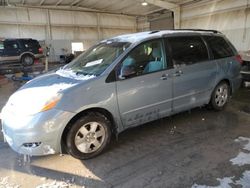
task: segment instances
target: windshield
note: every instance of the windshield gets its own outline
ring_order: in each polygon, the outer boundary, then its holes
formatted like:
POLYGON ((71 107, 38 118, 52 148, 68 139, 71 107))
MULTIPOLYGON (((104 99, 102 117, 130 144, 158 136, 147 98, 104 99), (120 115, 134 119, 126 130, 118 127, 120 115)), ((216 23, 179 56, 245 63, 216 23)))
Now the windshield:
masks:
POLYGON ((104 72, 108 66, 112 64, 112 62, 124 52, 130 45, 130 43, 126 42, 118 42, 108 41, 99 44, 95 46, 89 50, 85 53, 81 55, 63 68, 64 71, 69 71, 73 72, 77 75, 90 75, 97 76, 104 72))

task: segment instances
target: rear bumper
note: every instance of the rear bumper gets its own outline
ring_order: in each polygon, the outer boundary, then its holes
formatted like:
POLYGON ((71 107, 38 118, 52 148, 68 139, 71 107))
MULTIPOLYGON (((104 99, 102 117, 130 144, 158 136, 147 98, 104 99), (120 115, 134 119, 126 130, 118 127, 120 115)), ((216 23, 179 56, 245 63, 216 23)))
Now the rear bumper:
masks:
POLYGON ((37 59, 43 58, 46 57, 42 54, 36 54, 33 56, 37 59))

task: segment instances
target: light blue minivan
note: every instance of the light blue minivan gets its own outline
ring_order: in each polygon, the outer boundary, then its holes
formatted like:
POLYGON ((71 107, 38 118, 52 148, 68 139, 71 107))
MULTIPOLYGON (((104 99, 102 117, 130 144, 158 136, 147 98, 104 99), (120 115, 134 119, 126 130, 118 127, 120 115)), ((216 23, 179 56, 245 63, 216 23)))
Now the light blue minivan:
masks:
POLYGON ((19 153, 31 155, 45 155, 61 152, 62 148, 66 148, 67 152, 76 158, 83 159, 91 158, 103 152, 110 142, 112 134, 118 135, 123 130, 199 106, 209 105, 216 110, 223 109, 230 97, 239 87, 241 83, 240 69, 241 65, 241 60, 235 49, 225 36, 219 32, 211 30, 169 30, 165 31, 158 31, 146 32, 124 35, 105 40, 94 46, 67 65, 56 71, 38 77, 27 83, 11 96, 2 110, 2 125, 4 136, 10 147, 19 153))

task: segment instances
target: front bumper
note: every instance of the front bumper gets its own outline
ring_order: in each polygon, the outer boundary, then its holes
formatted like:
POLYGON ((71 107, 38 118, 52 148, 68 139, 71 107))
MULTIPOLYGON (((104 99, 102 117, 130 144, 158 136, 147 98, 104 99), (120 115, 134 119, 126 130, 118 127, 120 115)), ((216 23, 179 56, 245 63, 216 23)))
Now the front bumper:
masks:
POLYGON ((36 156, 47 155, 61 152, 61 138, 63 131, 70 119, 76 114, 55 109, 47 111, 43 112, 30 116, 26 116, 24 117, 16 114, 12 114, 8 112, 2 112, 2 129, 5 139, 13 150, 21 154, 31 155, 36 156))

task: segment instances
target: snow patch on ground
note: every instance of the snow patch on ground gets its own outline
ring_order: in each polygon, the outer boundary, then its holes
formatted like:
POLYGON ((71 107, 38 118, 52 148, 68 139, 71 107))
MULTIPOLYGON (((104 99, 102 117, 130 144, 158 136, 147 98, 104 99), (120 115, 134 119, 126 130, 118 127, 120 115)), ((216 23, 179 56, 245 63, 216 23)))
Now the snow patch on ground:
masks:
POLYGON ((233 165, 243 166, 247 164, 250 164, 250 153, 248 153, 240 152, 237 157, 230 160, 231 161, 233 165))
POLYGON ((236 181, 236 185, 241 185, 242 187, 243 188, 249 188, 250 186, 250 171, 246 171, 243 173, 243 177, 236 181))
POLYGON ((36 188, 68 188, 72 185, 70 183, 55 181, 54 181, 50 183, 46 183, 41 185, 36 186, 36 188))
POLYGON ((19 188, 20 186, 21 185, 12 184, 14 183, 9 183, 9 177, 0 177, 0 188, 19 188))
POLYGON ((243 149, 250 151, 250 138, 242 137, 237 138, 239 139, 235 139, 235 142, 239 142, 248 141, 248 143, 244 145, 243 149))
POLYGON ((229 161, 231 161, 233 165, 244 166, 242 165, 250 164, 250 152, 249 154, 250 148, 250 138, 242 137, 240 137, 234 141, 239 142, 248 142, 244 145, 243 149, 249 152, 240 152, 237 157, 234 158, 229 161))
MULTIPOLYGON (((233 187, 230 185, 238 185, 242 187, 243 188, 249 188, 250 186, 250 171, 245 171, 239 180, 233 180, 234 177, 225 177, 221 179, 219 178, 216 179, 219 181, 219 185, 218 186, 214 186, 200 185, 196 184, 196 183, 192 185, 192 188, 229 188, 233 187)), ((241 142, 239 143, 246 142, 244 145, 244 146, 245 147, 241 148, 247 152, 241 152, 234 158, 229 161, 232 162, 233 165, 243 166, 249 164, 250 164, 250 138, 242 137, 237 138, 239 139, 235 139, 235 142, 241 142)))
POLYGON ((231 186, 229 184, 233 183, 233 180, 231 180, 235 177, 225 177, 221 179, 219 178, 216 179, 219 181, 219 185, 217 186, 213 186, 201 185, 195 184, 191 187, 194 188, 231 188, 231 186))

